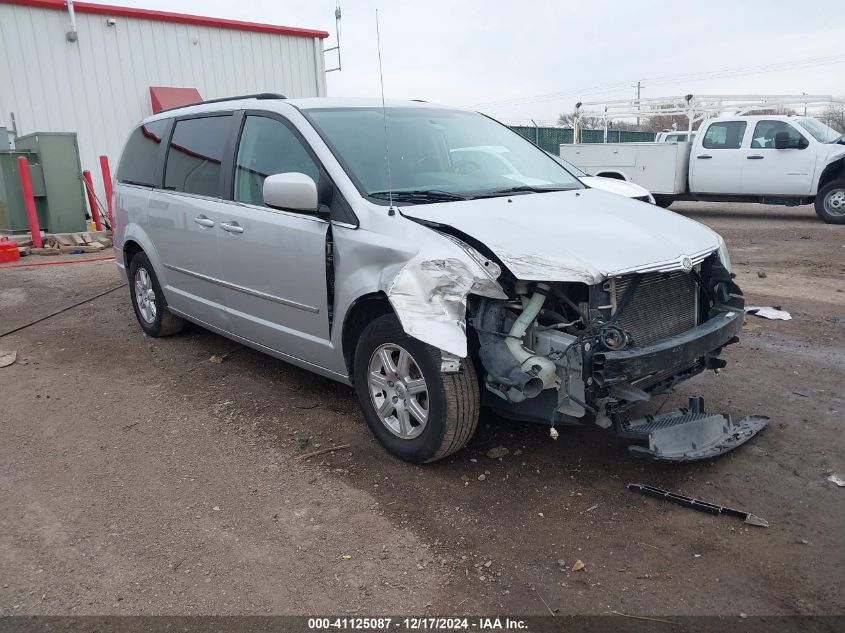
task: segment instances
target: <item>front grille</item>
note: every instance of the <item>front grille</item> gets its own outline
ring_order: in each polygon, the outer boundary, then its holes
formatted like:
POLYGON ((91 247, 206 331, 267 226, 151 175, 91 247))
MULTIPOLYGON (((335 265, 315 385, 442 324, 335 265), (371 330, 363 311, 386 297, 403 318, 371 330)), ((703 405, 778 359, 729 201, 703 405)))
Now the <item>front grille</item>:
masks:
MULTIPOLYGON (((630 300, 619 317, 617 323, 632 336, 634 346, 644 346, 684 332, 695 327, 698 323, 698 287, 692 275, 686 272, 677 271, 669 273, 649 273, 645 274, 630 300)), ((633 275, 628 275, 614 280, 615 305, 619 305, 633 280, 633 275)))

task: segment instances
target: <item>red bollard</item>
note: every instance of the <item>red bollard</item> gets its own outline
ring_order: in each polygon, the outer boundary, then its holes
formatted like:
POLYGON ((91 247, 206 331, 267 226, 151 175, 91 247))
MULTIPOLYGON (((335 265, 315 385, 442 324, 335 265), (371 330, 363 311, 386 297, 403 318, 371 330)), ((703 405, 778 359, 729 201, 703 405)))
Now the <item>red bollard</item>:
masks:
POLYGON ((18 165, 24 198, 25 206, 33 244, 35 248, 43 248, 40 228, 33 193, 28 161, 26 157, 20 156, 18 159, 18 165))
POLYGON ((107 155, 101 155, 99 158, 107 203, 108 216, 109 224, 112 230, 114 230, 112 192, 112 181, 108 159, 107 155))
POLYGON ((94 223, 97 231, 102 231, 102 225, 96 198, 94 193, 92 177, 89 170, 84 170, 83 175, 86 185, 86 189, 88 197, 89 206, 94 223))

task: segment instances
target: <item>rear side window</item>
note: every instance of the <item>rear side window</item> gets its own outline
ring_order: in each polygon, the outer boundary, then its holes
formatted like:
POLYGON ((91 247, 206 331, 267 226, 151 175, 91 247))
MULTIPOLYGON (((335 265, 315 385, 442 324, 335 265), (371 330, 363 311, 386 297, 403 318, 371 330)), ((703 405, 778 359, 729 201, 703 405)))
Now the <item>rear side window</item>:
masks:
POLYGON ((172 135, 165 168, 165 188, 174 191, 214 197, 219 197, 221 165, 224 155, 230 129, 231 115, 186 119, 177 121, 172 135))
POLYGON ((168 122, 168 120, 164 119, 143 124, 134 130, 128 141, 117 170, 117 180, 124 183, 154 187, 160 186, 160 172, 158 168, 158 161, 159 151, 168 122))
POLYGON ((705 134, 702 144, 704 148, 711 149, 739 149, 746 129, 746 122, 742 121, 728 121, 724 122, 715 123, 709 126, 705 134))

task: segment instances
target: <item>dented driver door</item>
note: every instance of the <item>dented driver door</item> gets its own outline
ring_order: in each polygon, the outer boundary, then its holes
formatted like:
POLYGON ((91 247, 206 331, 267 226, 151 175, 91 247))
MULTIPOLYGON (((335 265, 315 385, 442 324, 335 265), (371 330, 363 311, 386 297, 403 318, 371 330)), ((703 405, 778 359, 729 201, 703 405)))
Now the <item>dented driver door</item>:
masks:
POLYGON ((233 333, 275 351, 324 367, 331 364, 327 287, 327 237, 330 224, 325 218, 315 215, 270 208, 263 203, 263 180, 272 173, 303 172, 316 180, 320 173, 317 163, 293 129, 280 119, 257 115, 245 115, 242 121, 232 173, 232 200, 221 215, 219 248, 221 257, 220 273, 233 333))

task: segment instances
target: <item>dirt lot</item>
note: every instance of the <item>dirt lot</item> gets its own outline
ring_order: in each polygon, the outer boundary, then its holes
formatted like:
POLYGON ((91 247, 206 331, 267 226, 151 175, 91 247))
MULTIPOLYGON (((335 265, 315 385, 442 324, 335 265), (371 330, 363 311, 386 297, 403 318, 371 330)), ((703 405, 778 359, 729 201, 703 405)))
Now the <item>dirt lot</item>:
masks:
MULTIPOLYGON (((509 423, 486 414, 469 448, 440 463, 416 468, 388 457, 369 434, 350 389, 259 354, 195 327, 171 339, 146 339, 134 319, 125 287, 0 339, 0 348, 18 351, 17 363, 0 371, 0 614, 342 613, 353 614, 549 613, 770 614, 845 614, 845 490, 825 480, 830 472, 845 473, 845 229, 818 222, 812 210, 696 204, 673 209, 720 230, 729 244, 739 282, 753 305, 781 305, 794 319, 781 323, 748 316, 741 343, 727 350, 728 369, 683 384, 665 406, 683 403, 694 391, 704 394, 709 407, 740 417, 752 412, 772 416, 771 427, 737 452, 706 463, 670 466, 630 458, 622 444, 594 425, 562 430, 556 443, 544 427, 509 423), (635 495, 624 487, 629 482, 648 483, 751 511, 771 521, 770 529, 749 527, 736 519, 713 517, 635 495), (301 454, 344 443, 351 448, 299 461, 301 454), (485 451, 501 444, 511 452, 502 459, 489 459, 485 451), (579 558, 587 570, 568 571, 579 558), (221 365, 208 360, 214 355, 228 355, 221 365)), ((121 284, 113 262, 0 269, 0 333, 121 284)))

